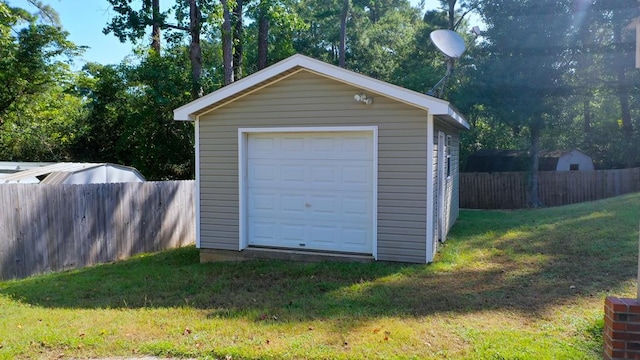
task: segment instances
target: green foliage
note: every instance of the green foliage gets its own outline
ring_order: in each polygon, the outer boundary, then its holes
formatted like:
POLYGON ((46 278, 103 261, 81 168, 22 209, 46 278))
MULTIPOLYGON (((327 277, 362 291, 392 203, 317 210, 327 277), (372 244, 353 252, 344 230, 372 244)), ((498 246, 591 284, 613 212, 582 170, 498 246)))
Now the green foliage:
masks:
POLYGON ((68 66, 60 59, 66 57, 71 58, 81 52, 81 48, 70 42, 66 38, 68 34, 56 26, 39 23, 37 16, 29 14, 25 9, 11 8, 3 1, 0 5, 0 65, 0 92, 0 124, 4 123, 4 116, 9 110, 16 111, 13 107, 19 102, 25 103, 29 97, 47 90, 47 88, 55 83, 68 72, 68 66))
POLYGON ((295 43, 298 39, 298 34, 306 32, 309 28, 309 23, 295 10, 299 1, 293 0, 288 0, 270 1, 263 0, 249 2, 247 10, 247 16, 252 20, 248 22, 246 29, 245 36, 246 44, 245 49, 244 74, 250 74, 257 71, 258 53, 258 22, 260 11, 266 11, 269 21, 268 65, 275 63, 299 52, 295 43))
POLYGON ((91 100, 89 104, 89 113, 83 124, 88 130, 86 136, 77 143, 75 149, 76 157, 81 160, 111 162, 135 166, 148 180, 183 179, 193 177, 193 128, 192 124, 173 121, 172 110, 190 101, 190 74, 186 66, 179 66, 187 60, 184 48, 179 47, 166 52, 162 57, 153 52, 142 58, 140 64, 108 66, 90 64, 85 67, 86 86, 83 90, 91 100))
POLYGON ((57 15, 52 9, 37 2, 33 2, 52 24, 41 23, 39 15, 33 15, 24 9, 9 7, 6 2, 0 0, 0 85, 0 158, 4 160, 31 161, 53 161, 68 160, 71 155, 68 149, 82 133, 83 129, 76 123, 84 114, 84 101, 74 90, 75 77, 70 70, 67 62, 80 53, 83 49, 67 40, 67 33, 57 26, 57 15))
POLYGON ((69 161, 73 159, 73 155, 70 150, 75 143, 83 136, 85 131, 79 123, 86 115, 84 100, 70 89, 56 85, 30 97, 28 104, 18 104, 19 112, 8 112, 4 119, 0 133, 0 159, 19 161, 69 161))

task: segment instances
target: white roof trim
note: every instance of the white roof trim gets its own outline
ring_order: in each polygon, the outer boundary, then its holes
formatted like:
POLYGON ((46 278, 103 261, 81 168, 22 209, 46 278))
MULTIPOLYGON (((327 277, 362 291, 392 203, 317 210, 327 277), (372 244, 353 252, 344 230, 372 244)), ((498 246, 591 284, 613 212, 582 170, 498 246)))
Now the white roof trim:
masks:
POLYGON ((183 121, 194 121, 203 110, 230 97, 242 92, 283 73, 295 68, 300 67, 340 82, 364 89, 431 112, 434 116, 443 117, 468 130, 471 126, 465 119, 449 102, 362 75, 300 54, 296 54, 271 66, 204 96, 174 110, 174 120, 183 121))

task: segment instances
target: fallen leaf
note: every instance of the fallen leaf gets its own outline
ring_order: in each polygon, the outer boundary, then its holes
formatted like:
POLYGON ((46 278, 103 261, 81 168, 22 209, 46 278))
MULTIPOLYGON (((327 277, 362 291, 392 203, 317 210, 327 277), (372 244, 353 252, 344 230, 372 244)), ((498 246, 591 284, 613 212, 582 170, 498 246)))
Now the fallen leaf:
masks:
POLYGON ((373 333, 377 333, 382 329, 379 328, 377 328, 373 330, 373 333))

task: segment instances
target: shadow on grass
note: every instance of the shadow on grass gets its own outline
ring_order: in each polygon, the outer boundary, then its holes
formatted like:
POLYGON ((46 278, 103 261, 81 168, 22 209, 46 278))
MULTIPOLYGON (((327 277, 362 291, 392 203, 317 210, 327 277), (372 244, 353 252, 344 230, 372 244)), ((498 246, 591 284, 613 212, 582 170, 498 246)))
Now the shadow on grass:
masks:
POLYGON ((548 209, 517 211, 464 211, 434 265, 420 265, 385 263, 301 263, 277 261, 199 264, 197 250, 191 247, 142 256, 118 263, 0 283, 0 295, 33 305, 54 308, 133 308, 188 307, 205 310, 209 316, 226 318, 247 317, 259 321, 274 315, 290 321, 350 317, 419 316, 440 313, 464 313, 503 309, 535 315, 549 306, 568 302, 581 297, 602 297, 605 293, 620 289, 636 276, 638 221, 640 217, 640 193, 597 202, 548 209))

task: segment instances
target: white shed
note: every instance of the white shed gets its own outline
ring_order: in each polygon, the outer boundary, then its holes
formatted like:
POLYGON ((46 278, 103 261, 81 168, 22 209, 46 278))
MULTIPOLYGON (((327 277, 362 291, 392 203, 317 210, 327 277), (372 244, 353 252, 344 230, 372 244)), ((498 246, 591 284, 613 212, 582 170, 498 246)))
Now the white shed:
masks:
POLYGON ((576 149, 569 151, 565 151, 545 152, 541 157, 545 156, 551 163, 551 167, 555 161, 555 171, 590 171, 594 170, 592 158, 588 155, 576 149))
POLYGON ((34 178, 38 179, 40 184, 80 184, 103 183, 144 182, 145 178, 134 168, 117 164, 105 163, 58 163, 56 164, 33 168, 17 172, 4 177, 0 179, 0 184, 19 183, 33 183, 34 178))

